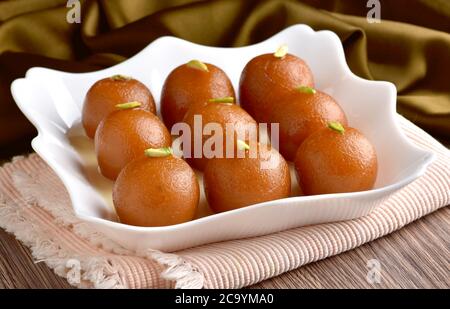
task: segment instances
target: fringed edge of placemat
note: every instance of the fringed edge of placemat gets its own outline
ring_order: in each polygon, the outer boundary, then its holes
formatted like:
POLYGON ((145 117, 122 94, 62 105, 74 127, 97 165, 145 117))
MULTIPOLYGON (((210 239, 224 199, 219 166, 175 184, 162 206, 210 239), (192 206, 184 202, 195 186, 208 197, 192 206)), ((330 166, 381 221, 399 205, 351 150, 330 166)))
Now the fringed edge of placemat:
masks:
POLYGON ((161 273, 162 277, 170 281, 175 281, 175 288, 186 289, 196 289, 203 288, 205 279, 203 275, 198 270, 185 260, 178 255, 165 253, 157 250, 148 249, 145 253, 146 256, 150 258, 167 267, 168 268, 161 273))
POLYGON ((72 285, 78 287, 84 287, 80 279, 89 281, 94 287, 103 288, 119 288, 123 287, 123 283, 118 274, 117 270, 112 269, 111 265, 106 258, 86 259, 72 257, 52 239, 41 237, 41 231, 26 217, 22 215, 13 202, 7 202, 4 197, 0 197, 0 226, 13 235, 31 250, 32 256, 36 259, 34 263, 45 262, 58 275, 66 279, 72 285))
MULTIPOLYGON (((91 227, 89 223, 79 220, 74 214, 71 208, 46 200, 50 204, 39 202, 32 188, 39 183, 31 175, 24 171, 16 169, 16 165, 33 158, 37 154, 31 154, 28 158, 21 156, 14 157, 11 162, 7 163, 0 168, 0 183, 5 184, 9 182, 10 188, 4 189, 8 195, 0 195, 0 226, 15 237, 30 249, 36 263, 43 262, 58 275, 66 279, 73 286, 80 288, 128 288, 127 284, 125 279, 111 261, 111 257, 83 257, 72 253, 61 245, 45 231, 42 223, 33 222, 32 215, 26 213, 35 208, 39 208, 52 216, 55 223, 63 228, 68 229, 82 239, 88 241, 90 245, 106 250, 107 254, 132 255, 133 253, 112 241, 91 227)), ((177 255, 149 249, 138 255, 156 262, 165 267, 161 274, 161 278, 174 283, 175 288, 202 288, 204 284, 204 276, 189 263, 177 255)))

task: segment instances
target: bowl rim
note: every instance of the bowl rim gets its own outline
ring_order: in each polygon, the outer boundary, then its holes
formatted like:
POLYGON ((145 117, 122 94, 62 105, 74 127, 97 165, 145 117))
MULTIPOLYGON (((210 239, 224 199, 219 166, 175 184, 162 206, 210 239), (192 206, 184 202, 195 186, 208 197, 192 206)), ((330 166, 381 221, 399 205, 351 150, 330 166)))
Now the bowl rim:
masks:
POLYGON ((206 222, 218 220, 224 217, 238 215, 242 212, 268 206, 277 203, 291 201, 302 201, 340 199, 354 199, 364 197, 373 197, 388 192, 393 192, 407 185, 424 174, 429 166, 435 159, 436 155, 432 152, 421 149, 412 143, 400 127, 396 115, 396 98, 397 92, 395 86, 392 82, 367 80, 356 75, 351 71, 347 63, 343 47, 339 37, 333 32, 329 30, 314 31, 311 27, 303 24, 297 24, 286 28, 263 41, 250 45, 239 47, 218 47, 202 45, 172 36, 164 36, 156 39, 134 55, 122 62, 110 67, 95 71, 79 73, 66 72, 44 67, 33 67, 27 70, 25 77, 14 80, 11 85, 11 91, 17 105, 22 112, 38 131, 37 136, 31 142, 32 147, 41 158, 48 164, 63 183, 67 190, 71 200, 76 193, 69 189, 70 185, 68 180, 54 163, 47 159, 41 150, 40 141, 48 135, 38 122, 28 115, 28 111, 17 98, 16 91, 18 84, 29 79, 37 72, 47 71, 56 74, 81 77, 86 74, 99 73, 124 65, 136 57, 145 54, 147 50, 167 40, 176 41, 201 48, 207 48, 212 50, 237 49, 253 48, 263 44, 286 32, 297 31, 306 31, 310 33, 323 34, 329 36, 331 40, 339 41, 338 48, 339 64, 344 70, 344 74, 360 82, 375 84, 382 84, 390 89, 390 99, 385 102, 388 106, 390 115, 394 117, 394 127, 406 144, 421 155, 417 161, 422 161, 421 165, 411 174, 389 185, 364 191, 304 196, 295 196, 256 204, 220 213, 213 214, 186 222, 167 226, 147 227, 130 225, 98 217, 91 216, 80 212, 72 206, 77 217, 84 220, 110 226, 114 228, 125 229, 138 232, 166 232, 186 228, 206 222))

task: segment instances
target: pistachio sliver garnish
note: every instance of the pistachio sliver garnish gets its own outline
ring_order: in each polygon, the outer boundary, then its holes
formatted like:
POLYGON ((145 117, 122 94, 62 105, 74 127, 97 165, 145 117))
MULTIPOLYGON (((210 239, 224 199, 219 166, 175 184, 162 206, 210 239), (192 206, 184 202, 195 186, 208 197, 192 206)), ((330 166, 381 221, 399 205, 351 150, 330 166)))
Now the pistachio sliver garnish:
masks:
POLYGON ((328 123, 328 128, 329 128, 341 134, 344 134, 345 130, 345 129, 341 123, 336 121, 332 121, 328 123))
POLYGON ((128 102, 115 105, 116 108, 121 109, 130 109, 138 107, 142 106, 141 105, 141 103, 136 101, 131 101, 133 102, 128 102))
POLYGON ((214 98, 207 100, 210 102, 215 103, 219 103, 230 104, 234 103, 234 97, 223 97, 221 98, 214 98))
POLYGON ((164 147, 162 148, 149 148, 145 150, 144 149, 144 154, 148 157, 164 157, 169 156, 173 154, 172 148, 170 147, 164 147))
POLYGON ((132 78, 132 77, 124 75, 118 74, 116 75, 114 75, 110 77, 112 80, 119 81, 131 80, 132 78))
POLYGON ((317 92, 314 88, 306 86, 300 86, 296 88, 297 91, 307 94, 315 94, 317 92))
POLYGON ((282 45, 278 48, 274 54, 275 57, 277 58, 281 58, 285 57, 288 52, 288 46, 284 44, 285 45, 282 45))
POLYGON ((191 60, 186 64, 188 67, 196 69, 207 72, 209 71, 207 65, 204 63, 198 60, 191 60))
POLYGON ((239 139, 237 141, 237 146, 239 150, 248 150, 250 149, 249 145, 245 142, 239 139))

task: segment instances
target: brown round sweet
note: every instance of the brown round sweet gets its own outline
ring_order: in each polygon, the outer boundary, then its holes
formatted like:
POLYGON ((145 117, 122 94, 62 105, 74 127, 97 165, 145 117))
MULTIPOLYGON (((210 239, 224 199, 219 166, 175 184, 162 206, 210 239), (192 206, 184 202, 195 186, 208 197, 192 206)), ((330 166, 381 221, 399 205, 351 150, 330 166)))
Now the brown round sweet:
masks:
POLYGON ((249 143, 251 138, 256 141, 258 137, 257 134, 257 123, 246 111, 236 104, 226 103, 209 102, 204 105, 195 105, 190 108, 186 114, 183 120, 191 129, 191 150, 184 149, 184 156, 189 163, 194 167, 202 171, 212 156, 223 157, 227 157, 234 156, 236 150, 235 145, 238 138, 249 143), (213 143, 213 136, 218 136, 216 131, 210 131, 212 134, 203 134, 205 128, 212 127, 213 124, 218 126, 222 134, 220 149, 216 148, 220 141, 213 143), (196 156, 195 149, 195 140, 202 141, 198 145, 202 151, 196 156), (201 123, 195 124, 195 119, 201 117, 201 123), (208 154, 203 151, 210 149, 215 153, 208 154), (231 152, 227 156, 227 144, 231 152))
POLYGON ((294 91, 295 87, 302 86, 314 87, 314 82, 312 72, 306 63, 298 57, 288 54, 281 58, 277 57, 273 54, 263 54, 252 59, 245 67, 241 75, 239 89, 239 99, 242 107, 259 122, 267 122, 273 108, 277 106, 277 102, 288 94, 294 91))
POLYGON ((323 128, 331 121, 339 121, 342 125, 347 126, 347 119, 345 113, 336 101, 330 96, 320 91, 313 90, 316 93, 306 93, 298 91, 295 93, 284 98, 272 112, 270 119, 270 123, 279 123, 279 147, 280 153, 284 156, 286 160, 290 161, 294 160, 297 149, 308 136, 318 130, 323 128))
POLYGON ((308 195, 363 191, 372 189, 376 180, 377 172, 377 158, 375 149, 368 139, 356 129, 348 127, 344 127, 345 131, 341 132, 330 128, 324 128, 310 135, 303 143, 298 150, 295 159, 295 166, 300 186, 303 192, 308 195))
POLYGON ((143 84, 137 80, 129 77, 118 75, 117 75, 97 81, 88 91, 85 98, 82 113, 82 123, 88 137, 94 138, 96 129, 103 118, 115 110, 115 105, 128 102, 137 101, 141 103, 141 108, 155 114, 156 108, 153 97, 149 89, 143 84))
POLYGON ((193 219, 195 215, 199 200, 199 184, 194 172, 186 162, 171 155, 166 157, 142 158, 133 161, 126 166, 119 175, 114 185, 113 192, 113 201, 118 217, 122 223, 139 226, 163 226, 177 224, 189 221, 193 219))
POLYGON ((127 163, 143 155, 144 150, 148 148, 154 148, 167 147, 171 146, 171 136, 167 129, 157 116, 147 111, 140 109, 125 109, 113 112, 103 119, 98 128, 95 137, 95 150, 99 167, 102 174, 109 179, 115 180, 120 171, 124 168, 127 163))
POLYGON ((208 71, 185 64, 174 69, 169 75, 165 81, 161 95, 161 111, 164 122, 170 130, 175 123, 181 122, 189 107, 194 104, 207 102, 208 99, 222 97, 234 97, 235 95, 233 87, 227 75, 219 68, 211 64, 205 63, 208 71))
POLYGON ((258 144, 257 150, 253 155, 250 149, 245 152, 245 157, 227 158, 216 158, 211 160, 208 163, 204 172, 203 179, 205 192, 210 208, 215 212, 222 212, 268 201, 285 198, 290 195, 291 183, 290 174, 288 165, 281 155, 273 148, 269 146, 258 144))

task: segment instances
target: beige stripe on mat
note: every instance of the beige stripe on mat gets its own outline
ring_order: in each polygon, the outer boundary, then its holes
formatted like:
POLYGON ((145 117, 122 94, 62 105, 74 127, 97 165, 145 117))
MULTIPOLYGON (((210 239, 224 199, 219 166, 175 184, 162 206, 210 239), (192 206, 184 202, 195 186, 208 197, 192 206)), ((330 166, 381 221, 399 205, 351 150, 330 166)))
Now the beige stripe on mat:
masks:
POLYGON ((61 182, 46 164, 35 153, 27 158, 18 158, 0 168, 0 226, 12 233, 29 247, 37 261, 44 262, 75 286, 102 288, 168 288, 172 287, 189 288, 238 288, 253 284, 301 266, 351 249, 392 232, 417 219, 450 203, 450 152, 431 137, 413 124, 399 116, 401 125, 408 137, 420 147, 436 152, 437 158, 425 175, 388 199, 384 204, 365 217, 349 221, 297 228, 269 235, 206 245, 168 254, 149 249, 139 256, 126 250, 97 232, 87 223, 81 221, 73 215, 68 196, 61 182))

